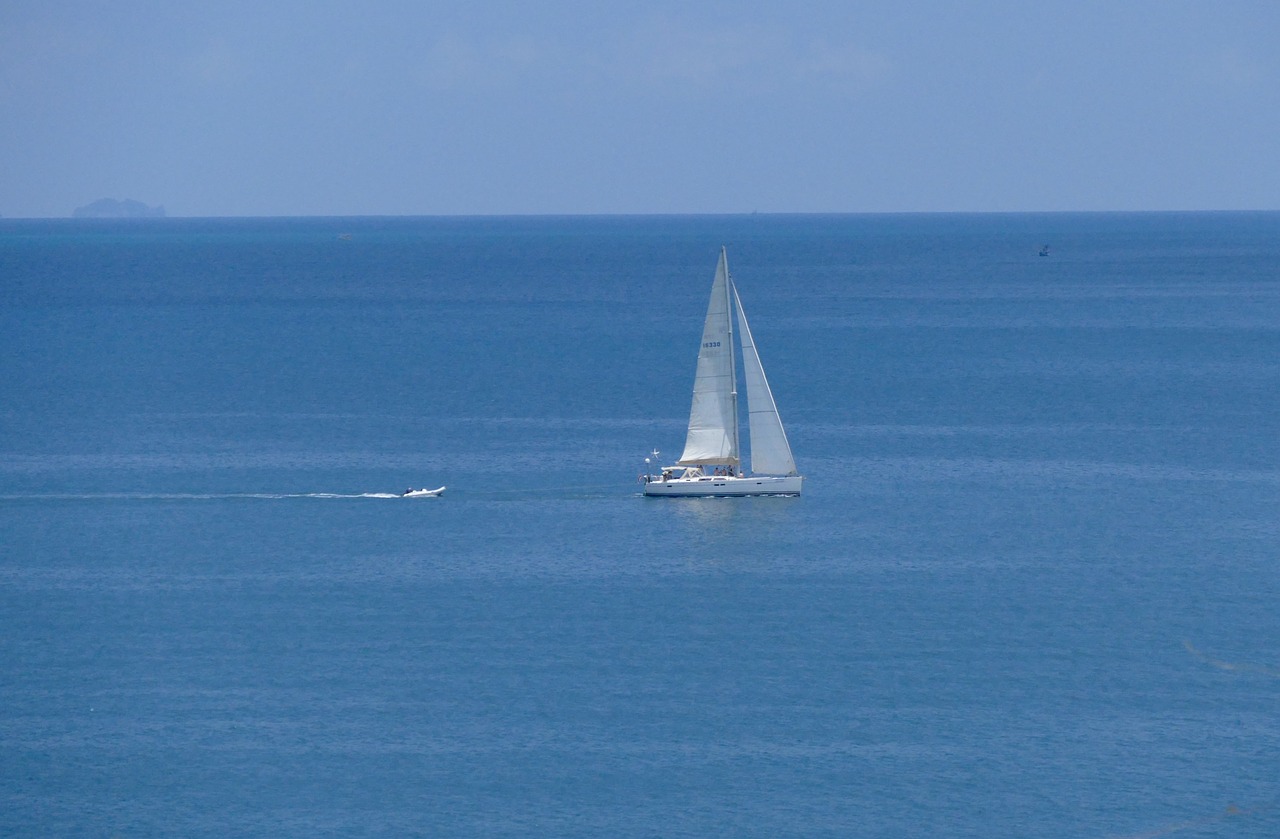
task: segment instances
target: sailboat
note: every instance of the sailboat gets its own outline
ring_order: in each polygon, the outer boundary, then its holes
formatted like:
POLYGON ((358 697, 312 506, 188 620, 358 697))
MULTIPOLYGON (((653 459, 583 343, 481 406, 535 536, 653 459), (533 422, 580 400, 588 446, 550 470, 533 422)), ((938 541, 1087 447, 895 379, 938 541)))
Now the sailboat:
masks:
POLYGON ((642 476, 644 495, 677 497, 708 496, 800 495, 803 479, 797 468, 734 283, 729 274, 726 249, 722 247, 710 296, 698 359, 685 449, 675 465, 661 468, 659 475, 648 473, 642 476), (743 472, 740 452, 739 407, 733 315, 735 310, 746 386, 751 471, 743 472))

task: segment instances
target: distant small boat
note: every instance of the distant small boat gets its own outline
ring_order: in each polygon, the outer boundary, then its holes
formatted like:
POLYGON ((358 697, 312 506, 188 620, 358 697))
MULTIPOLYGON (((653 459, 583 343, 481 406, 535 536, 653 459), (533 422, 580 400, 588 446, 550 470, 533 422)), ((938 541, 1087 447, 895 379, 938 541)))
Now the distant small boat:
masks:
POLYGON ((444 485, 436 489, 408 489, 402 493, 400 497, 408 498, 431 497, 437 497, 443 494, 446 488, 444 485))
POLYGON ((1042 246, 1039 252, 1039 256, 1046 257, 1050 255, 1050 245, 1046 244, 1042 246))
POLYGON ((337 239, 344 241, 348 241, 352 240, 352 234, 348 233, 343 233, 338 235, 337 239))

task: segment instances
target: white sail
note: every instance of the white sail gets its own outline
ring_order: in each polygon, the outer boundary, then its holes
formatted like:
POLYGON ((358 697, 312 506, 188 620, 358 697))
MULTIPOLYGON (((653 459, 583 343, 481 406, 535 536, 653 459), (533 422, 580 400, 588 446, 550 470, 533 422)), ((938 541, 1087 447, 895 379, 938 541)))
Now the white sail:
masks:
POLYGON ((742 345, 750 446, 751 470, 754 474, 771 475, 798 475, 796 465, 755 345, 736 287, 731 286, 737 311, 740 339, 742 345))
POLYGON ((730 308, 730 290, 726 252, 722 249, 708 306, 698 358, 686 444, 678 463, 682 465, 725 465, 737 467, 739 463, 735 369, 730 308))

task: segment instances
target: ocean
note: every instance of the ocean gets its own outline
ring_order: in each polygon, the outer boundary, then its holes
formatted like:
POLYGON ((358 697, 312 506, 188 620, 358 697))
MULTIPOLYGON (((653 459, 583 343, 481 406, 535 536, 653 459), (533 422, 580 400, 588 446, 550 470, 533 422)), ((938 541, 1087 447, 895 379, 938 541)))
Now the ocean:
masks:
POLYGON ((246 836, 1277 837, 1280 821, 1280 213, 84 220, 0 220, 0 836, 49 837, 246 836), (651 499, 636 482, 652 449, 670 463, 682 448, 702 319, 723 244, 806 486, 800 498, 651 499), (399 499, 404 488, 444 486, 441 499, 399 499))

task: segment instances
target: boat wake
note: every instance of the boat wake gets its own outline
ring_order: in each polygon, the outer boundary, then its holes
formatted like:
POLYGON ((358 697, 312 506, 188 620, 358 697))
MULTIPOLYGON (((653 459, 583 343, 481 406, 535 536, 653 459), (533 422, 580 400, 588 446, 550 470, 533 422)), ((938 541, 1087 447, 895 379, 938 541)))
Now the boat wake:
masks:
POLYGON ((337 493, 325 492, 303 493, 166 493, 123 492, 119 493, 59 493, 37 494, 0 494, 0 501, 90 501, 95 500, 148 501, 157 500, 161 501, 245 500, 321 499, 340 500, 369 499, 400 499, 403 495, 396 493, 337 493))

